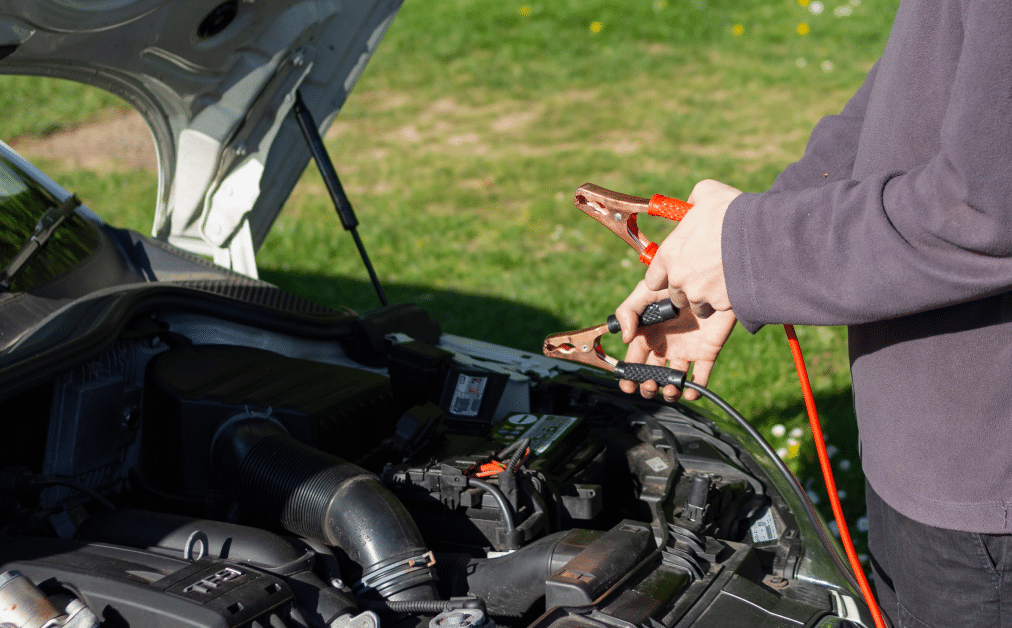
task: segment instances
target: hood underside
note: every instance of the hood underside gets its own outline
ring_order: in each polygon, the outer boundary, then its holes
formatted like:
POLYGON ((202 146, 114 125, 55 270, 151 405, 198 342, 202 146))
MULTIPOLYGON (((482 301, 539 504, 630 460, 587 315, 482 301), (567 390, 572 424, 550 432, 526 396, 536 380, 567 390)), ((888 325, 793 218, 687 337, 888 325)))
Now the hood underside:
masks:
POLYGON ((191 252, 212 256, 217 263, 248 275, 257 276, 254 256, 311 156, 292 110, 297 89, 322 132, 329 127, 399 8, 403 0, 300 0, 0 0, 0 73, 36 75, 68 79, 96 86, 119 96, 139 110, 151 129, 158 155, 159 185, 153 235, 191 252))

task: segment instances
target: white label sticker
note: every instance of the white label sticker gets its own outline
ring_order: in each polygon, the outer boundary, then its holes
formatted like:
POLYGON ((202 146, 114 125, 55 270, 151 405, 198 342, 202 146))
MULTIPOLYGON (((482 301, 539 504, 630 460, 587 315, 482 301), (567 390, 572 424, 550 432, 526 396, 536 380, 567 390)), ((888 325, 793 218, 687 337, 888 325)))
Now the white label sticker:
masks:
POLYGON ((566 430, 578 420, 578 418, 554 415, 545 415, 522 435, 531 439, 531 448, 533 453, 541 455, 559 438, 564 434, 566 430))
POLYGON ((667 470, 669 466, 662 458, 658 457, 654 457, 649 459, 644 462, 655 472, 661 472, 667 470))
POLYGON ((478 416, 483 394, 488 378, 460 374, 449 409, 450 413, 460 416, 478 416))
POLYGON ((537 422, 538 418, 535 414, 519 414, 509 417, 508 422, 515 425, 529 425, 537 422))
POLYGON ((754 543, 760 543, 777 540, 778 536, 772 513, 768 506, 762 516, 753 523, 750 529, 752 537, 754 543))

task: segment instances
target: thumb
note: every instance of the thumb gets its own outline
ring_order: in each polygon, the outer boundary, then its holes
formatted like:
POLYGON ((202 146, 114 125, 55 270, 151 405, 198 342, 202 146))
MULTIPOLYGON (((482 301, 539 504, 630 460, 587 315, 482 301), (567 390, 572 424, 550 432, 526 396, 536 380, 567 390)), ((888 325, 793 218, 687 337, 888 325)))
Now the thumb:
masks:
POLYGON ((660 291, 668 288, 668 280, 667 271, 662 261, 655 257, 653 262, 648 268, 644 277, 644 283, 647 288, 653 291, 660 291))

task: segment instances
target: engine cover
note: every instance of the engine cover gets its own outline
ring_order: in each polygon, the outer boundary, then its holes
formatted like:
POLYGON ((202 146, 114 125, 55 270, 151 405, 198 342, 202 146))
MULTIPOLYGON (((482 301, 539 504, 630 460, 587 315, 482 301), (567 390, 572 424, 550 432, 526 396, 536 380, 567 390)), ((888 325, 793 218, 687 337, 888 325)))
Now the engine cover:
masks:
MULTIPOLYGON (((291 625, 290 613, 294 597, 291 588, 279 577, 246 565, 217 559, 181 560, 147 551, 104 544, 48 539, 10 539, 0 546, 1 571, 16 570, 38 585, 48 596, 66 590, 85 600, 104 625, 127 626, 156 625, 171 628, 197 627, 220 628, 258 623, 264 626, 280 621, 285 625, 291 625)), ((0 606, 6 606, 5 590, 0 590, 0 606)))
POLYGON ((151 384, 145 402, 147 452, 152 479, 173 492, 200 493, 209 489, 208 454, 215 433, 228 418, 253 411, 279 421, 293 438, 353 462, 393 433, 398 416, 389 379, 366 370, 290 358, 258 348, 214 345, 175 348, 160 355, 149 366, 148 377, 151 384))

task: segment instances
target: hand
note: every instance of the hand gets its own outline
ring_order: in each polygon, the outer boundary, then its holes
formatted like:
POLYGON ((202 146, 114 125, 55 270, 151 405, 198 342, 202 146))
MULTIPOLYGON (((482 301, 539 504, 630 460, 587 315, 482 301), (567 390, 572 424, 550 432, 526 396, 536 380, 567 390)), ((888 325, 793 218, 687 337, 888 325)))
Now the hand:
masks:
MULTIPOLYGON (((718 354, 731 333, 737 319, 732 310, 719 311, 706 318, 698 318, 689 308, 681 308, 677 318, 638 330, 638 317, 648 305, 666 298, 668 294, 667 290, 650 290, 642 280, 615 312, 621 325, 623 342, 629 345, 625 361, 670 367, 687 372, 692 365, 691 381, 706 385, 718 354)), ((654 381, 648 381, 639 386, 641 395, 645 398, 651 398, 656 394, 658 387, 654 381)), ((662 392, 665 400, 674 401, 682 394, 674 385, 667 385, 662 392)), ((625 393, 635 393, 636 383, 624 379, 619 385, 625 393)), ((687 390, 684 397, 688 400, 695 400, 700 396, 697 391, 687 390)))
POLYGON ((681 309, 689 307, 700 319, 709 316, 714 310, 726 311, 731 309, 722 263, 721 250, 721 230, 724 216, 730 203, 743 192, 735 188, 713 180, 705 180, 697 183, 687 200, 694 205, 680 223, 661 243, 645 276, 646 286, 654 291, 667 289, 672 302, 681 309))

